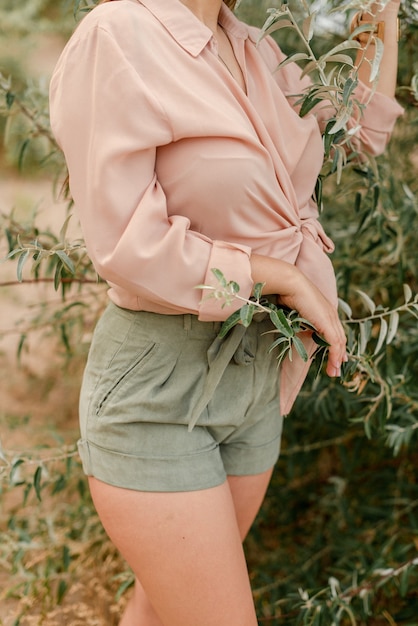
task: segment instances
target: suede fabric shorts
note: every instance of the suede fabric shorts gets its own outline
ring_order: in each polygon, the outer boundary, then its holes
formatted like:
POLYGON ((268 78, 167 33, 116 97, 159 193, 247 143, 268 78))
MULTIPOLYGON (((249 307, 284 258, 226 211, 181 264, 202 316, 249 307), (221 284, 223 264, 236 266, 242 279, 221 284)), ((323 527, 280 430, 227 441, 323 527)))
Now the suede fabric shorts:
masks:
POLYGON ((136 490, 166 492, 189 491, 214 487, 224 482, 227 475, 250 475, 264 472, 275 464, 279 455, 282 424, 279 408, 278 372, 274 355, 267 350, 275 337, 267 332, 273 329, 268 318, 252 323, 246 331, 242 326, 235 327, 225 339, 218 339, 220 323, 202 322, 192 315, 178 315, 170 316, 122 309, 110 303, 97 325, 93 337, 80 394, 80 422, 81 436, 78 446, 85 473, 112 485, 136 490))

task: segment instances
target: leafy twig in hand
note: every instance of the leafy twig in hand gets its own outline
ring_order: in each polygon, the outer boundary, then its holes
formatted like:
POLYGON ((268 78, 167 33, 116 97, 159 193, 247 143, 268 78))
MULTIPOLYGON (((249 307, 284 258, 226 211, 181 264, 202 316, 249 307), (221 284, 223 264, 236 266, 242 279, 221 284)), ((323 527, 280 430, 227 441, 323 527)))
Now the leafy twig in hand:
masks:
POLYGON ((308 362, 309 356, 302 341, 298 335, 303 332, 311 332, 313 339, 318 346, 314 356, 321 356, 321 364, 327 350, 328 344, 318 333, 314 325, 299 315, 297 311, 284 306, 279 306, 262 296, 263 283, 255 283, 252 299, 247 299, 239 295, 239 285, 234 281, 228 281, 219 269, 213 268, 212 272, 218 282, 216 286, 200 285, 196 287, 210 292, 206 298, 215 298, 223 301, 223 307, 231 304, 234 299, 243 302, 243 306, 226 319, 221 328, 219 336, 224 337, 232 328, 238 324, 248 327, 256 315, 261 314, 269 316, 274 328, 270 333, 279 334, 270 347, 269 351, 278 349, 278 366, 287 357, 292 361, 294 349, 304 362, 308 362))

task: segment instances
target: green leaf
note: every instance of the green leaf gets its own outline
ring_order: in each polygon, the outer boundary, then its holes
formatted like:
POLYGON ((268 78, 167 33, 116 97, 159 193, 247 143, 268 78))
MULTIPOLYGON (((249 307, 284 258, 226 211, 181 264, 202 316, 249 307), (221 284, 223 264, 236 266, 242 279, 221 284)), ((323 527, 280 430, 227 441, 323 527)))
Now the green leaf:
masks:
POLYGON ((302 330, 306 330, 315 331, 316 329, 314 325, 309 321, 297 315, 293 317, 293 310, 289 316, 289 320, 291 320, 291 324, 294 332, 296 334, 302 330))
POLYGON ((74 0, 73 12, 73 16, 76 21, 77 18, 77 14, 79 10, 81 0, 74 0))
POLYGON ((318 207, 319 211, 322 212, 323 208, 323 176, 319 175, 316 181, 314 194, 314 198, 318 207))
POLYGON ((312 338, 317 345, 321 347, 329 347, 330 345, 324 338, 317 333, 315 332, 312 333, 312 338))
POLYGON ((264 32, 278 20, 284 18, 288 19, 288 12, 280 7, 281 8, 271 8, 267 10, 269 17, 265 21, 263 25, 262 30, 264 32))
POLYGON ((377 343, 374 351, 374 355, 378 354, 380 351, 386 339, 388 331, 388 324, 384 318, 381 318, 381 322, 379 334, 377 343))
POLYGON ((72 217, 72 214, 69 214, 66 218, 60 230, 59 237, 60 240, 63 241, 65 240, 68 228, 69 223, 72 217))
POLYGON ((253 304, 246 304, 240 308, 240 320, 244 327, 248 327, 251 324, 256 308, 253 304))
POLYGON ((57 250, 53 251, 60 259, 64 267, 73 275, 75 274, 75 267, 73 262, 67 254, 62 250, 57 250))
POLYGON ((377 208, 380 196, 380 189, 379 185, 376 184, 373 189, 373 203, 372 205, 373 209, 377 208))
POLYGON ((361 290, 356 290, 360 297, 363 303, 371 314, 372 315, 374 315, 376 309, 376 305, 370 297, 370 296, 361 290))
POLYGON ((57 604, 60 605, 62 601, 68 588, 68 584, 65 580, 61 579, 59 582, 57 592, 57 604))
POLYGON ((262 291, 265 285, 265 283, 256 283, 253 290, 253 295, 254 299, 258 302, 261 298, 262 294, 262 291))
POLYGON ((20 254, 17 265, 17 278, 19 282, 23 282, 23 268, 30 255, 30 250, 26 250, 20 254))
POLYGON ((361 47, 361 45, 359 42, 352 40, 346 40, 336 46, 326 53, 320 56, 318 60, 320 62, 327 61, 331 57, 338 53, 351 49, 357 49, 361 47))
POLYGON ((279 309, 270 311, 270 318, 273 324, 281 334, 282 333, 285 337, 289 338, 293 337, 294 333, 287 320, 286 317, 281 309, 279 309))
POLYGON ((301 73, 300 78, 302 78, 306 75, 312 72, 317 70, 319 66, 319 62, 317 60, 313 60, 315 61, 312 61, 306 65, 301 73))
POLYGON ((39 251, 33 254, 33 261, 31 269, 33 274, 37 275, 37 271, 42 261, 45 259, 46 255, 44 251, 40 250, 39 251))
MULTIPOLYGON (((341 107, 336 116, 335 121, 332 126, 328 131, 330 134, 334 134, 341 130, 345 128, 351 116, 351 110, 345 107, 341 107)), ((336 148, 341 148, 340 146, 336 146, 336 148)), ((343 151, 342 154, 345 155, 345 151, 343 151)))
POLYGON ((327 58, 327 62, 340 63, 348 65, 352 67, 353 65, 353 60, 349 55, 341 54, 336 54, 327 58))
POLYGON ((371 22, 365 22, 354 29, 350 35, 350 41, 357 41, 356 37, 360 34, 365 33, 371 33, 373 32, 375 27, 374 26, 371 22))
POLYGON ((290 343, 287 343, 287 344, 283 346, 281 350, 279 351, 277 356, 276 359, 277 363, 277 367, 280 367, 283 362, 287 357, 291 362, 292 360, 292 349, 290 343))
POLYGON ((289 20, 288 16, 284 15, 279 17, 278 17, 274 24, 273 24, 266 29, 265 30, 263 29, 262 37, 266 37, 265 36, 284 28, 294 28, 294 26, 293 22, 289 20))
POLYGON ((384 45, 380 38, 374 37, 373 41, 375 45, 375 53, 372 62, 371 61, 370 82, 374 81, 378 78, 381 62, 383 57, 384 49, 384 45))
POLYGON ((386 342, 388 346, 393 340, 396 335, 398 329, 399 321, 400 317, 398 312, 396 311, 392 311, 389 318, 389 327, 386 342))
POLYGON ((42 500, 41 493, 41 488, 42 470, 42 466, 38 466, 36 470, 34 475, 33 484, 37 498, 40 502, 42 500))
POLYGON ((307 96, 309 97, 305 98, 302 104, 301 108, 299 112, 300 117, 304 117, 306 115, 318 104, 322 102, 322 98, 313 97, 307 96))
POLYGON ((347 106, 349 102, 353 92, 357 86, 358 84, 358 79, 354 79, 350 77, 345 81, 345 82, 343 90, 342 99, 344 105, 347 106))
POLYGON ((370 441, 372 437, 372 436, 370 420, 366 420, 368 421, 364 421, 364 429, 366 436, 370 441))
POLYGON ((371 336, 372 324, 369 319, 367 321, 359 323, 359 334, 360 332, 359 341, 359 354, 363 354, 366 352, 367 344, 371 336))
POLYGON ((22 354, 23 348, 27 338, 27 334, 26 333, 22 333, 20 337, 18 346, 17 351, 17 358, 18 362, 20 362, 22 354))
POLYGON ((72 352, 66 325, 67 324, 63 323, 61 324, 60 325, 60 332, 61 340, 65 348, 67 354, 71 356, 72 352))
POLYGON ((277 67, 276 70, 282 69, 284 67, 290 63, 311 59, 309 55, 305 53, 294 53, 285 58, 277 67))
POLYGON ((357 214, 360 211, 362 203, 362 196, 361 192, 356 192, 355 196, 354 209, 357 214))
POLYGON ((4 234, 6 235, 8 246, 8 251, 10 254, 13 250, 14 242, 14 237, 12 234, 12 233, 9 228, 5 228, 4 230, 4 234))
POLYGON ((15 100, 15 94, 9 91, 6 94, 5 99, 6 97, 6 105, 8 110, 10 110, 15 100))
POLYGON ((18 158, 18 167, 19 171, 23 170, 23 164, 24 156, 30 143, 30 139, 29 138, 24 141, 23 142, 20 148, 18 158))
POLYGON ((60 284, 60 283, 62 276, 63 265, 62 262, 58 262, 55 269, 54 278, 54 287, 55 291, 58 291, 60 284))
POLYGON ((228 286, 227 285, 227 282, 225 277, 222 271, 218 269, 214 268, 212 268, 211 271, 220 284, 224 287, 228 286))
POLYGON ((116 594, 116 601, 119 601, 122 596, 129 588, 133 586, 135 582, 135 579, 132 575, 132 578, 130 578, 122 583, 119 587, 116 594))
POLYGON ((302 341, 299 337, 295 335, 293 338, 293 343, 295 347, 297 352, 304 362, 308 362, 308 354, 302 341))
POLYGON ((240 318, 241 314, 240 309, 236 311, 224 321, 221 327, 220 331, 218 335, 221 338, 225 337, 228 332, 238 323, 240 322, 240 318))
POLYGON ((332 146, 336 136, 337 135, 333 135, 329 132, 332 127, 334 123, 334 121, 333 121, 327 125, 325 129, 323 137, 324 147, 324 154, 325 158, 329 158, 332 146))
POLYGON ((282 336, 281 336, 273 342, 270 346, 268 351, 269 353, 273 351, 277 346, 278 348, 281 344, 286 343, 288 346, 289 344, 289 338, 282 336))
POLYGON ((20 478, 19 475, 19 470, 20 466, 24 463, 24 459, 20 458, 12 462, 11 470, 10 472, 9 479, 10 485, 14 486, 21 485, 25 483, 25 481, 20 478))
POLYGON ((348 319, 352 319, 352 310, 348 303, 340 298, 338 298, 338 306, 341 311, 345 314, 348 319))
POLYGON ((413 296, 412 290, 408 284, 404 284, 403 287, 403 291, 404 295, 405 303, 409 303, 411 300, 413 296))
POLYGON ((316 13, 314 11, 313 13, 304 19, 302 26, 302 31, 305 37, 305 38, 308 42, 312 39, 314 31, 315 21, 316 17, 316 13))
POLYGON ((340 184, 342 176, 343 169, 346 165, 347 161, 347 157, 345 149, 341 146, 336 146, 336 150, 338 151, 339 156, 337 164, 337 184, 340 184))
POLYGON ((411 569, 407 568, 401 573, 400 580, 400 593, 401 597, 405 598, 407 596, 409 585, 409 580, 410 570, 411 569))

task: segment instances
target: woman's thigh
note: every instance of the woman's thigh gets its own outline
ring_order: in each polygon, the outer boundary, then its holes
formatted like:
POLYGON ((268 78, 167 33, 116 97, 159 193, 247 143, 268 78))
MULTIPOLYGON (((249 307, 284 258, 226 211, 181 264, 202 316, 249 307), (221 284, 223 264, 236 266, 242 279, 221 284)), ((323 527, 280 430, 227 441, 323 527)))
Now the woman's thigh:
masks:
POLYGON ((90 477, 90 486, 96 509, 109 536, 131 567, 164 625, 171 626, 256 626, 257 623, 233 497, 228 481, 217 487, 196 491, 168 493, 144 492, 117 488, 90 477))
POLYGON ((273 467, 265 472, 254 475, 244 476, 228 476, 228 482, 233 500, 236 518, 241 538, 243 542, 252 525, 261 506, 271 478, 273 471, 273 467))

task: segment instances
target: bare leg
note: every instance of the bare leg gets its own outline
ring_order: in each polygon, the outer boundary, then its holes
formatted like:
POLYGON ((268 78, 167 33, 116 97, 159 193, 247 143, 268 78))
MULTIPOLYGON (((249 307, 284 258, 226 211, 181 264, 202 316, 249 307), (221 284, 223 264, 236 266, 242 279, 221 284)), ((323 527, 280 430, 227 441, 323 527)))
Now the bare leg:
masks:
POLYGON ((123 614, 121 621, 119 622, 119 626, 163 626, 161 621, 157 615, 138 579, 136 579, 133 594, 130 599, 123 614))
POLYGON ((241 542, 248 530, 260 506, 271 475, 269 471, 256 476, 230 477, 228 482, 217 488, 194 492, 166 494, 138 492, 112 487, 94 479, 90 479, 92 494, 101 519, 110 537, 139 577, 146 590, 138 583, 119 626, 196 626, 253 626, 257 625, 241 542), (159 618, 149 600, 156 606, 159 618))
POLYGON ((265 472, 256 475, 242 476, 229 476, 228 480, 233 500, 237 522, 240 532, 242 542, 247 535, 261 506, 273 472, 273 467, 265 472))

